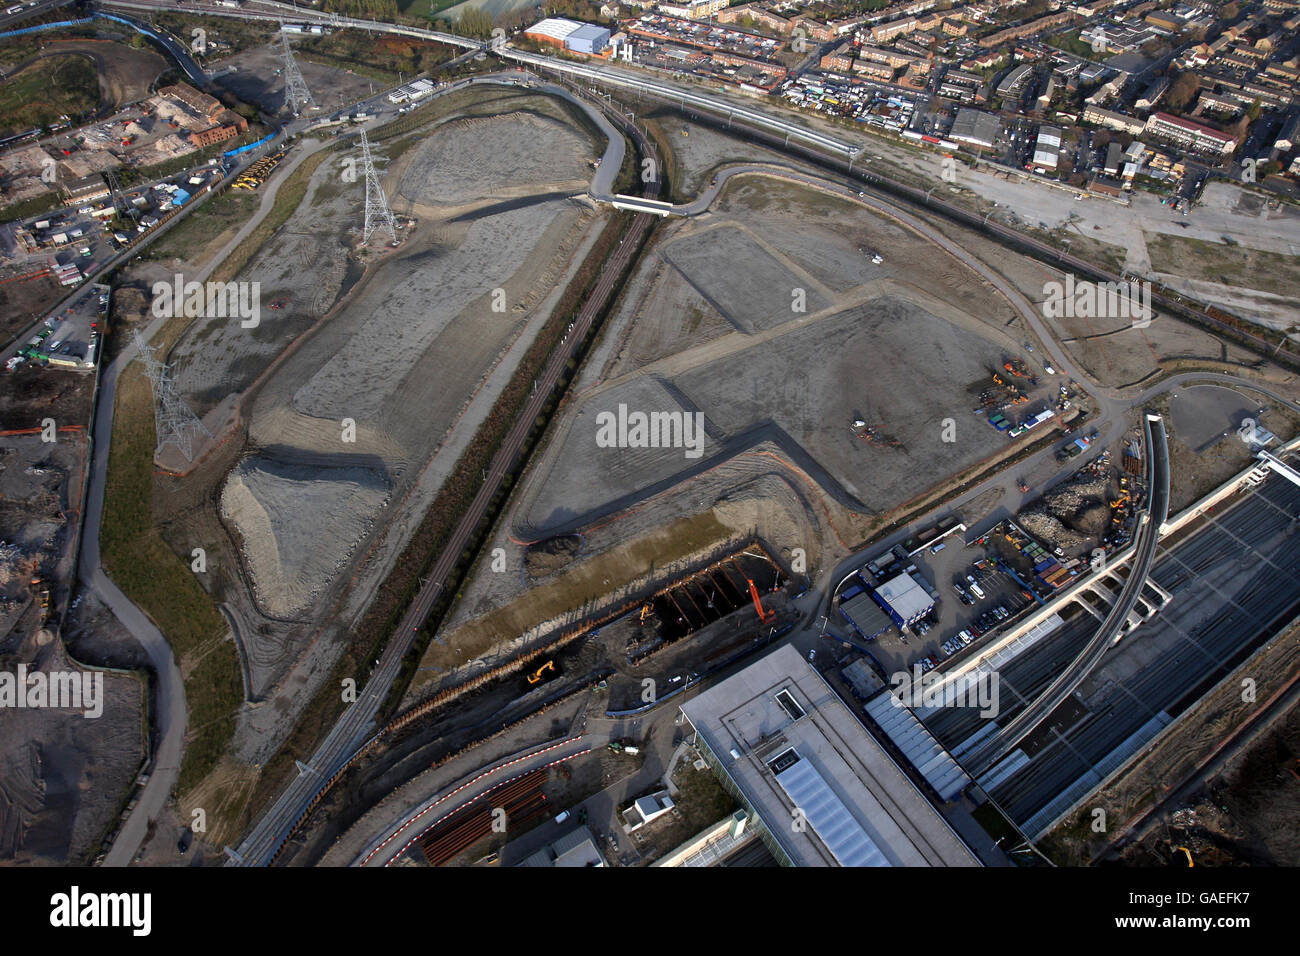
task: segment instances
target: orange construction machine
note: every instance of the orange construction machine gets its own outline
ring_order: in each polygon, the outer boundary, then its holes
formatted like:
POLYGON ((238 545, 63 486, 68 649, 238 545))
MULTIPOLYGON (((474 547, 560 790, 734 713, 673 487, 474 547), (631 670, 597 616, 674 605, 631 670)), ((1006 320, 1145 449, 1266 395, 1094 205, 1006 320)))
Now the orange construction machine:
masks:
POLYGON ((750 592, 753 602, 761 622, 765 624, 769 623, 775 619, 776 615, 775 611, 767 611, 763 608, 757 588, 752 579, 747 579, 750 592))

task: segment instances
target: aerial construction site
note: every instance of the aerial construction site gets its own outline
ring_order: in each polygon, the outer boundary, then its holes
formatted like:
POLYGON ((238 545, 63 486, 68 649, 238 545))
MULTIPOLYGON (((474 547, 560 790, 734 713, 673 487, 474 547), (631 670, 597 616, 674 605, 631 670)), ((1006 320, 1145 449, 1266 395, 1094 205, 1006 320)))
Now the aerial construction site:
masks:
MULTIPOLYGON (((1273 778, 1294 770, 1300 549, 1300 355, 1271 298, 1231 313, 1220 288, 1168 265, 1178 220, 1141 226, 1131 187, 1050 185, 1018 173, 1025 111, 1008 98, 985 147, 962 85, 980 74, 915 68, 921 53, 882 54, 894 7, 858 21, 809 19, 814 50, 776 40, 790 10, 659 10, 625 22, 604 7, 519 25, 522 9, 395 10, 390 24, 365 5, 120 1, 73 21, 42 7, 33 33, 0 31, 0 64, 23 75, 43 58, 48 33, 104 44, 98 72, 152 43, 168 74, 85 107, 57 88, 65 118, 37 113, 0 146, 0 188, 14 195, 0 298, 15 305, 0 411, 0 728, 0 860, 22 863, 232 867, 1120 866, 1296 862, 1268 800, 1292 806, 1273 778), (47 190, 36 150, 105 169, 47 190), (31 672, 77 697, 29 704, 31 672), (810 78, 830 68, 861 74, 848 94, 810 78), (169 152, 158 163, 135 156, 139 138, 169 152)), ((1251 198, 1221 175, 1204 208, 1235 245, 1257 227, 1251 198)), ((931 26, 996 75, 981 18, 969 25, 956 6, 931 26)), ((1060 34, 1055 55, 1087 44, 1060 34)), ((1186 218, 1184 196, 1158 216, 1186 218)))

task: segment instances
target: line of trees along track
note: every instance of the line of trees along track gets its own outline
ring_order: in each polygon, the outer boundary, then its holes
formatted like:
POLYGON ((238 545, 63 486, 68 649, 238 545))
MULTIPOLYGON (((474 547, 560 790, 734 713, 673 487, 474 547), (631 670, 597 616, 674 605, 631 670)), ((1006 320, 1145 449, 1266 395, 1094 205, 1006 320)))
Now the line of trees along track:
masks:
MULTIPOLYGON (((335 773, 351 758, 376 720, 401 697, 403 672, 409 674, 451 600, 506 499, 508 490, 535 448, 592 341, 625 276, 629 274, 657 218, 646 214, 621 215, 623 237, 595 276, 560 346, 552 351, 525 404, 492 457, 478 490, 441 548, 397 626, 383 648, 357 700, 346 708, 309 760, 230 857, 230 864, 263 865, 272 861, 281 846, 314 805, 335 773)), ((653 152, 653 146, 613 108, 606 114, 633 138, 639 153, 653 152)), ((646 183, 645 198, 657 198, 662 186, 657 177, 646 183)), ((406 565, 406 553, 397 565, 406 565)))

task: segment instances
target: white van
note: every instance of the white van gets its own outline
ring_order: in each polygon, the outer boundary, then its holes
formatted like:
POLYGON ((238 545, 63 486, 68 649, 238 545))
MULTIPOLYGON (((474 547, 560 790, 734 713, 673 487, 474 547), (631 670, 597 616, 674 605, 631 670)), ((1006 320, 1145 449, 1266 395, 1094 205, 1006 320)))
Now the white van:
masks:
POLYGON ((970 591, 979 599, 984 599, 986 595, 979 586, 978 584, 973 582, 968 583, 970 591))
POLYGON ((570 811, 566 810, 563 811, 555 817, 555 824, 563 824, 570 816, 570 811))

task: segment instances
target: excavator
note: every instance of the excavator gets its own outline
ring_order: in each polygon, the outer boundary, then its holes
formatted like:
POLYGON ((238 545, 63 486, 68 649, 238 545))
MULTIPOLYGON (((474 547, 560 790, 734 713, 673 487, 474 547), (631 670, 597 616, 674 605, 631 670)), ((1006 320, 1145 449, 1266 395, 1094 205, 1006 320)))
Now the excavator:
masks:
POLYGON ((647 603, 641 608, 638 622, 640 625, 644 625, 646 621, 652 613, 653 609, 651 604, 647 603))
POLYGON ((761 622, 765 624, 769 623, 776 618, 776 611, 765 611, 761 603, 760 597, 756 585, 752 579, 747 579, 750 592, 753 602, 761 622))
POLYGON ((533 673, 527 676, 527 682, 531 685, 535 685, 541 682, 543 673, 549 670, 554 677, 555 667, 554 660, 549 660, 542 665, 533 673))

